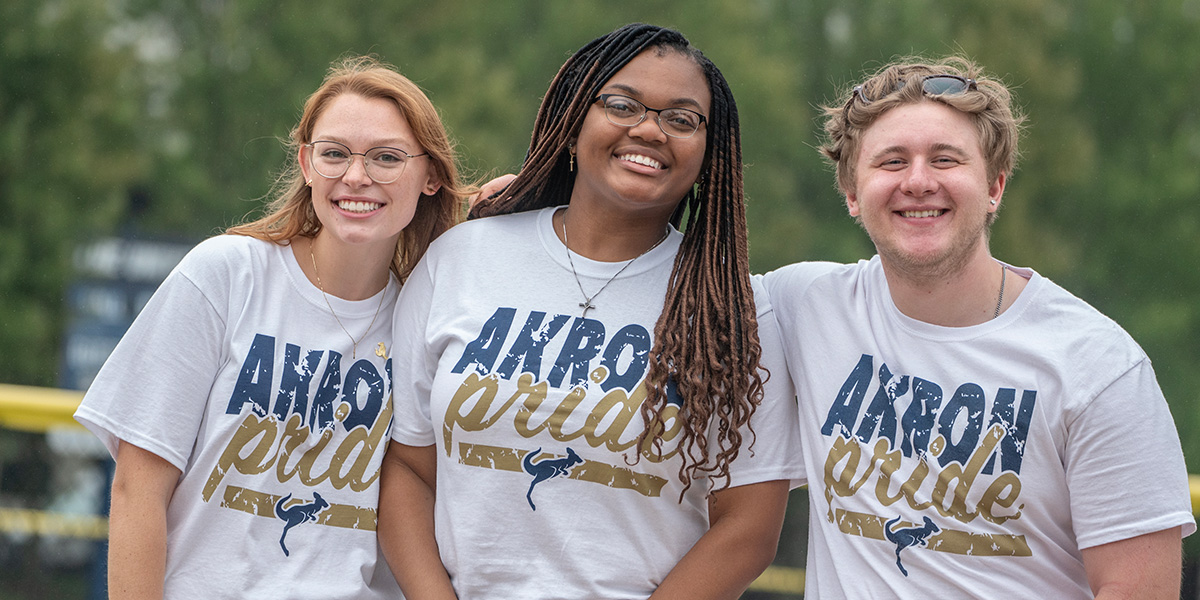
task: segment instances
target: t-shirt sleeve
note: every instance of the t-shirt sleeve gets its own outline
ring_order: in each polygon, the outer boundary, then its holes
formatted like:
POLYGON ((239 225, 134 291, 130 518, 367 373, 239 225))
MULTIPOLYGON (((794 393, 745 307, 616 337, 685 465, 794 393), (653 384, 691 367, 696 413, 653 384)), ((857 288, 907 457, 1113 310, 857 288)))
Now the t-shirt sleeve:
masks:
POLYGON ((757 278, 753 282, 757 307, 757 318, 759 339, 762 350, 761 362, 764 369, 764 394, 762 402, 751 419, 753 433, 743 431, 743 444, 737 460, 731 468, 731 487, 764 481, 789 480, 793 488, 805 483, 805 474, 801 452, 796 394, 786 368, 780 330, 773 310, 764 289, 757 278))
POLYGON ((393 441, 412 446, 429 446, 435 441, 430 408, 431 389, 438 361, 429 343, 428 326, 433 294, 433 280, 428 260, 422 260, 414 269, 400 292, 393 321, 393 396, 394 410, 391 434, 393 441))
POLYGON ((75 414, 75 419, 99 437, 115 459, 120 439, 151 452, 184 471, 201 425, 215 375, 219 370, 226 327, 222 315, 196 283, 178 268, 171 273, 142 310, 100 370, 75 414))
POLYGON ((1079 547, 1086 548, 1180 526, 1185 537, 1196 530, 1191 508, 1187 472, 1177 432, 1167 404, 1157 383, 1149 360, 1144 358, 1097 395, 1072 422, 1068 422, 1068 445, 1065 459, 1073 522, 1079 547))

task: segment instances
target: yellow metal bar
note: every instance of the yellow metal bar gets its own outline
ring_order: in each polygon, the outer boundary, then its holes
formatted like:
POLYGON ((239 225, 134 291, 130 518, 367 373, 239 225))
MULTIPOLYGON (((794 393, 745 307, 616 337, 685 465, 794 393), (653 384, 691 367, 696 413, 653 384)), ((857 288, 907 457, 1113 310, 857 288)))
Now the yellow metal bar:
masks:
POLYGON ((83 392, 50 388, 0 384, 0 427, 33 432, 44 432, 52 428, 65 427, 81 428, 72 416, 83 396, 83 392))
MULTIPOLYGON (((0 384, 0 427, 36 432, 43 432, 56 427, 80 427, 72 416, 83 396, 82 392, 56 389, 0 384)), ((54 535, 101 539, 107 535, 107 519, 97 516, 66 515, 19 509, 0 509, 0 531, 45 535, 54 535)), ((758 591, 799 595, 803 591, 805 576, 804 568, 776 566, 772 565, 749 588, 758 591)), ((1200 512, 1200 475, 1189 475, 1190 496, 1193 512, 1200 512)))
POLYGON ((100 540, 108 536, 108 519, 97 515, 83 515, 56 513, 24 509, 0 508, 0 532, 30 535, 69 537, 100 540))
POLYGON ((801 568, 771 565, 751 584, 749 589, 764 592, 799 595, 803 593, 805 577, 805 570, 801 568))

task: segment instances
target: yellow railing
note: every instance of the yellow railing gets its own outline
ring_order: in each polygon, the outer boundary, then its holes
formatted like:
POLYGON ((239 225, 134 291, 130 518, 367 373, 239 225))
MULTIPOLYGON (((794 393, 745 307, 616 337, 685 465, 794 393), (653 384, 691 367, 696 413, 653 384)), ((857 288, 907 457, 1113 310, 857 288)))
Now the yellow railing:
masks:
MULTIPOLYGON (((82 392, 56 389, 0 384, 0 427, 25 431, 44 432, 56 428, 83 428, 71 417, 82 397, 82 392)), ((71 515, 65 515, 20 509, 0 509, 0 532, 20 532, 29 534, 69 536, 102 539, 107 535, 107 523, 103 517, 71 515)), ((751 586, 751 590, 798 595, 803 591, 805 572, 803 568, 771 566, 751 586)), ((1193 512, 1200 512, 1200 475, 1188 475, 1193 512)))

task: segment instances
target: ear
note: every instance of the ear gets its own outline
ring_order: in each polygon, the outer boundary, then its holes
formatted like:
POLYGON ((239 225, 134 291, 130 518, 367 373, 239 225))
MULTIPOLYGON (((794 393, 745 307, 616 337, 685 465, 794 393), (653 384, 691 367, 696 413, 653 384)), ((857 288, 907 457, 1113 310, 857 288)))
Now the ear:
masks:
POLYGON ((422 194, 429 196, 436 194, 442 187, 442 183, 438 180, 436 176, 430 176, 425 185, 422 191, 422 194))
POLYGON ((848 191, 845 196, 845 200, 849 215, 856 218, 860 217, 860 207, 857 198, 856 192, 848 191))
POLYGON ((305 182, 311 182, 313 178, 312 173, 310 173, 310 166, 309 161, 305 160, 305 155, 306 151, 311 151, 311 148, 309 148, 304 145, 300 145, 297 152, 297 159, 305 182))
POLYGON ((998 210, 1007 180, 1007 174, 1001 171, 997 176, 994 182, 991 183, 988 190, 989 204, 988 210, 993 213, 998 210))

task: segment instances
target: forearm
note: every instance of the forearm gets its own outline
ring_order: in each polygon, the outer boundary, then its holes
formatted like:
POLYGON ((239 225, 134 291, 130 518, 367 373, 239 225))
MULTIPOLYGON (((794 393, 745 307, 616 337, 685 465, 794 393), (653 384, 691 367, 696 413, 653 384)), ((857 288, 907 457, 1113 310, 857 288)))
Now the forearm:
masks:
MULTIPOLYGON (((435 536, 434 517, 435 489, 428 481, 432 481, 432 473, 425 479, 402 456, 412 457, 414 450, 393 442, 383 462, 380 483, 380 503, 378 517, 378 538, 388 565, 408 600, 443 600, 456 598, 447 572, 441 560, 435 536)), ((423 449, 416 449, 422 456, 421 461, 425 461, 423 449)))
POLYGON ((139 508, 136 503, 127 498, 123 499, 114 491, 110 515, 108 571, 109 593, 112 600, 162 599, 167 547, 165 511, 157 511, 150 507, 139 508))
POLYGON ((716 494, 710 509, 718 511, 720 516, 672 570, 650 598, 656 600, 737 599, 747 588, 773 561, 777 547, 789 488, 788 481, 771 481, 724 490, 716 494))
POLYGON ((1177 527, 1083 550, 1083 560, 1096 600, 1176 600, 1180 595, 1182 560, 1180 529, 1177 527))
POLYGON ((113 484, 110 510, 108 571, 109 597, 113 600, 162 600, 166 567, 167 547, 167 509, 180 472, 164 460, 146 451, 122 442, 113 484))

